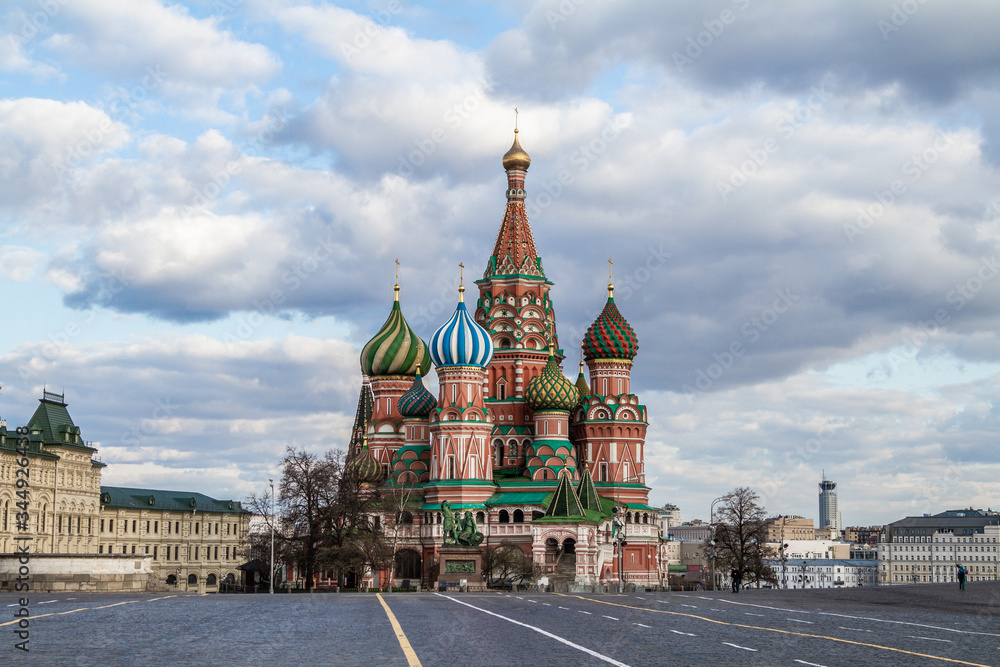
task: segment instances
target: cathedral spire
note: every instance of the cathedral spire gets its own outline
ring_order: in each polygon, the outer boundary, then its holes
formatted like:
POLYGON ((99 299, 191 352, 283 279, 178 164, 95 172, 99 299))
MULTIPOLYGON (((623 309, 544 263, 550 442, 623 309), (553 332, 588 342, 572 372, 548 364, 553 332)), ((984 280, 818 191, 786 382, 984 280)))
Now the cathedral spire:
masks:
POLYGON ((520 145, 518 138, 519 130, 515 128, 512 146, 503 157, 502 164, 507 174, 508 186, 506 194, 507 204, 503 220, 496 240, 495 247, 484 277, 503 275, 524 276, 534 278, 545 278, 536 249, 525 206, 526 193, 524 188, 526 172, 531 162, 530 158, 520 145))
POLYGON ((362 384, 355 418, 347 453, 352 456, 361 450, 362 446, 366 442, 367 430, 373 414, 373 395, 370 387, 368 375, 362 374, 362 384))

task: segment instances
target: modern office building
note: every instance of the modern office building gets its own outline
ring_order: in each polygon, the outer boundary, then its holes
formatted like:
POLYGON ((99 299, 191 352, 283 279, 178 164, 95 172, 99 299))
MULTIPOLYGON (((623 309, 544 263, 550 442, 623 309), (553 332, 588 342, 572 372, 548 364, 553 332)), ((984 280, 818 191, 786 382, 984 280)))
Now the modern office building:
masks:
POLYGON ((826 479, 825 474, 819 485, 820 490, 819 499, 819 528, 832 527, 839 531, 841 529, 837 501, 836 483, 826 479))

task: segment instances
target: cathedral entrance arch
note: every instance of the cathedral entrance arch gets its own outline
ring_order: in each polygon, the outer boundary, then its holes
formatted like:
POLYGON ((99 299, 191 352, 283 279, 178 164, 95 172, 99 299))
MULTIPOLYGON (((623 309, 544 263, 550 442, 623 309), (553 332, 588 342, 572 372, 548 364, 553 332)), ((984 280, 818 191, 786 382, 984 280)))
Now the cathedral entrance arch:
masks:
POLYGON ((575 548, 576 540, 568 537, 562 542, 563 552, 566 554, 575 554, 575 548))

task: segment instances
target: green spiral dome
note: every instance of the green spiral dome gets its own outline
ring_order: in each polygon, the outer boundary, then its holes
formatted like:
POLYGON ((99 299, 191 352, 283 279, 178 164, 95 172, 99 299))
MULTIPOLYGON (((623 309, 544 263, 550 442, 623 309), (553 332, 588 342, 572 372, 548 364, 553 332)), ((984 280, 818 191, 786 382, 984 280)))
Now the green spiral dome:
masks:
POLYGON ((379 331, 363 348, 360 359, 362 372, 369 376, 407 375, 412 376, 419 372, 430 370, 430 357, 426 343, 416 334, 406 321, 401 312, 397 290, 397 297, 393 304, 389 317, 379 331))

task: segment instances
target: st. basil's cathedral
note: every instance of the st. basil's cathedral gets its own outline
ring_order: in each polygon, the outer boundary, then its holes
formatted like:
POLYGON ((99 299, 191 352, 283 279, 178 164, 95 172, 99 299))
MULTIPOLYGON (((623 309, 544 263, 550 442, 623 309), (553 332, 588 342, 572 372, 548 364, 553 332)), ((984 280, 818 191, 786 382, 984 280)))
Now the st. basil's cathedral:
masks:
POLYGON ((630 387, 630 375, 638 348, 636 334, 615 305, 613 284, 608 285, 607 303, 582 340, 582 360, 575 384, 563 374, 549 281, 536 249, 525 208, 525 181, 531 158, 520 146, 515 128, 514 141, 501 162, 507 174, 506 208, 492 255, 480 280, 473 313, 466 302, 464 283, 459 286, 456 312, 425 343, 406 322, 401 308, 398 276, 390 316, 361 352, 362 387, 347 462, 368 483, 412 490, 411 511, 402 513, 395 579, 418 579, 431 586, 450 515, 474 517, 484 548, 513 543, 529 555, 553 584, 590 586, 619 583, 619 567, 626 583, 658 585, 667 570, 660 553, 655 509, 649 506, 643 457, 648 414, 630 387), (423 384, 432 361, 439 381, 437 398, 423 384), (619 563, 617 538, 627 535, 619 563))

